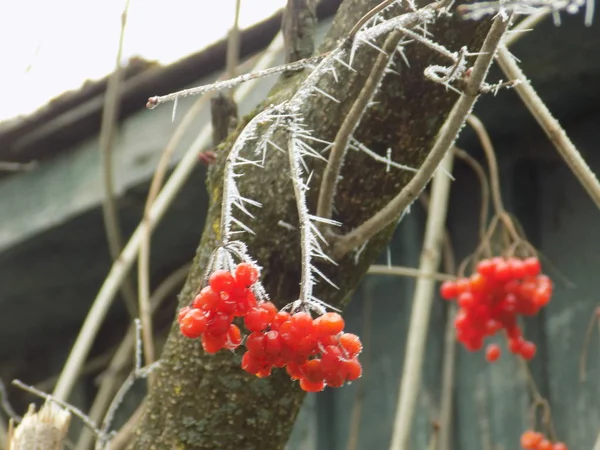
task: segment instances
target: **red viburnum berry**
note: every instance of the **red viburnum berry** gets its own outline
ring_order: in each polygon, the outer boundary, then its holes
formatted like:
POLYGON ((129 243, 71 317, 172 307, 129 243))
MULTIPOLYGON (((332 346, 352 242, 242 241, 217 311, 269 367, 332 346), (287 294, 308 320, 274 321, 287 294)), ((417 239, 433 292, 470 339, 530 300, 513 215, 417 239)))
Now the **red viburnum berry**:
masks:
POLYGON ((235 284, 235 280, 232 274, 225 270, 216 270, 210 275, 209 280, 209 284, 212 289, 217 292, 230 292, 234 290, 235 284))
POLYGON ((528 430, 523 432, 521 436, 520 443, 521 447, 526 450, 533 450, 537 449, 539 444, 544 438, 542 434, 532 430, 528 430))
POLYGON ((250 287, 258 281, 259 276, 259 272, 258 268, 254 265, 249 263, 241 263, 236 266, 235 272, 235 280, 238 285, 245 287, 250 287))
POLYGON ((458 292, 456 283, 453 281, 444 281, 441 286, 440 289, 440 294, 443 299, 447 300, 451 300, 456 297, 458 292))
POLYGON ((536 448, 536 450, 552 450, 553 445, 552 444, 550 440, 544 438, 538 445, 536 448))
POLYGON ((501 350, 499 346, 495 344, 491 344, 487 346, 485 357, 486 355, 486 360, 491 363, 496 361, 500 358, 501 354, 501 350))
POLYGON ((345 354, 345 357, 352 358, 356 356, 361 353, 362 349, 362 344, 359 337, 357 335, 350 333, 343 333, 339 338, 339 343, 345 354))
POLYGON ((200 310, 196 309, 190 309, 182 318, 180 321, 180 330, 183 335, 189 338, 194 339, 198 338, 206 331, 208 324, 208 320, 204 312, 200 310))
POLYGON ((332 312, 328 312, 317 318, 314 322, 315 332, 320 335, 334 335, 339 333, 343 330, 344 326, 344 321, 342 317, 338 313, 332 312))

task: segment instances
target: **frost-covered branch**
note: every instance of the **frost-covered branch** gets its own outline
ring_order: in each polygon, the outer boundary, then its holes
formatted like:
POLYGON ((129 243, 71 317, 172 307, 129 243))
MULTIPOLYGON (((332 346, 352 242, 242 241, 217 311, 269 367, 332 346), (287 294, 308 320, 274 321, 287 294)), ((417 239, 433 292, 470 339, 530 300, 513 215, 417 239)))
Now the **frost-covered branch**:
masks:
POLYGON ((300 303, 309 307, 322 306, 322 302, 313 296, 313 287, 318 276, 335 286, 323 273, 316 268, 312 260, 314 258, 319 258, 334 263, 323 250, 322 245, 328 244, 317 228, 317 223, 325 223, 332 225, 337 223, 310 214, 307 206, 306 195, 309 179, 305 180, 303 176, 306 169, 304 158, 310 157, 323 159, 321 155, 301 139, 311 135, 303 128, 298 117, 292 117, 287 120, 288 128, 288 152, 291 176, 293 184, 299 219, 299 224, 301 239, 302 262, 301 266, 301 285, 299 298, 300 303))
POLYGON ((594 12, 594 0, 510 0, 506 1, 485 1, 459 5, 457 12, 467 19, 478 20, 489 15, 494 15, 499 13, 504 15, 508 14, 529 15, 537 14, 543 12, 549 12, 553 14, 557 23, 560 23, 559 13, 564 11, 570 14, 576 14, 580 12, 581 8, 585 8, 585 22, 586 26, 591 26, 594 12))
POLYGON ((333 250, 334 257, 339 258, 360 245, 398 219, 414 200, 428 183, 443 157, 453 144, 464 124, 467 117, 480 94, 480 88, 486 77, 498 46, 511 20, 498 16, 494 21, 474 65, 464 90, 452 109, 438 136, 432 149, 423 163, 419 170, 406 186, 384 207, 368 220, 347 234, 336 239, 333 250))
POLYGON ((318 216, 328 219, 332 217, 334 196, 337 183, 348 145, 361 119, 377 91, 389 65, 393 58, 393 53, 401 37, 401 32, 395 31, 388 36, 383 47, 384 53, 379 55, 362 89, 344 120, 337 134, 330 152, 327 165, 324 171, 319 192, 317 211, 318 216))
POLYGON ((217 82, 207 85, 186 89, 173 93, 167 95, 150 97, 146 105, 148 109, 152 109, 161 104, 178 100, 180 98, 193 95, 203 95, 209 92, 230 89, 238 85, 248 81, 268 76, 276 75, 285 72, 300 71, 309 67, 323 59, 327 54, 319 55, 292 63, 274 67, 256 72, 244 74, 234 78, 217 82))

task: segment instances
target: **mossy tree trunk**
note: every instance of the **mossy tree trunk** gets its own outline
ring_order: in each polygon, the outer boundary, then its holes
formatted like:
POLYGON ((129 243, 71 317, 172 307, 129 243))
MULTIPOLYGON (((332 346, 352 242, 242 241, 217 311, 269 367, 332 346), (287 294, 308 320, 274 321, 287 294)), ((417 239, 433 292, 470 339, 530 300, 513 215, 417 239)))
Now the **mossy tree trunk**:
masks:
MULTIPOLYGON (((224 351, 214 355, 204 354, 199 343, 181 337, 175 323, 161 356, 162 364, 157 371, 156 382, 148 397, 146 411, 137 428, 131 449, 281 449, 287 441, 304 395, 282 370, 275 370, 270 378, 258 379, 240 369, 241 349, 234 354, 224 351)), ((426 156, 439 129, 457 98, 456 94, 425 79, 422 71, 430 64, 447 63, 423 46, 414 43, 406 47, 410 68, 400 63, 394 68, 399 74, 387 74, 376 99, 378 103, 368 109, 354 137, 383 156, 390 147, 394 161, 417 168, 426 156)), ((279 221, 297 225, 297 215, 289 173, 287 156, 276 150, 268 154, 266 167, 248 169, 238 185, 242 194, 263 204, 256 212, 257 219, 247 223, 257 234, 245 238, 251 253, 263 267, 263 282, 273 301, 280 307, 298 298, 300 275, 300 256, 299 233, 278 225, 279 221)), ((384 165, 361 153, 349 152, 335 199, 336 217, 343 223, 340 232, 348 231, 368 218, 392 198, 409 180, 413 173, 393 169, 387 173, 384 165)), ((337 104, 323 96, 311 97, 311 103, 305 106, 305 124, 321 139, 332 141, 344 117, 361 88, 378 53, 366 45, 356 55, 353 65, 356 73, 339 66, 337 83, 330 77, 319 86, 341 102, 337 104)), ((204 232, 194 263, 179 299, 180 307, 189 304, 202 283, 203 271, 219 237, 221 191, 224 161, 235 136, 247 122, 247 118, 220 149, 217 163, 210 170, 208 186, 211 199, 204 232)), ((337 266, 320 266, 340 289, 336 290, 321 282, 316 296, 330 304, 343 306, 372 262, 389 241, 393 226, 370 241, 358 258, 349 253, 337 266)), ((436 40, 454 51, 466 45, 472 52, 478 50, 489 27, 489 23, 464 22, 457 19, 443 18, 430 29, 436 40)), ((330 50, 370 8, 378 4, 380 0, 346 0, 342 4, 327 38, 320 51, 330 50)), ((282 78, 264 104, 274 104, 292 96, 307 73, 282 78)), ((315 162, 309 208, 314 211, 323 162, 315 162)))

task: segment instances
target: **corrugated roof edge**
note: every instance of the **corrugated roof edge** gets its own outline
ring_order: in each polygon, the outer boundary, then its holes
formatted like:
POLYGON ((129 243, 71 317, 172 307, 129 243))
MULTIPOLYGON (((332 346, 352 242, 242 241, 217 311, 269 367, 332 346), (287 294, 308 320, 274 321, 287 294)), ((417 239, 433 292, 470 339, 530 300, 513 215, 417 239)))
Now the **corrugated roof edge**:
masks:
MULTIPOLYGON (((108 76, 99 80, 86 82, 79 90, 69 91, 61 95, 30 115, 13 119, 0 124, 0 161, 22 162, 39 161, 66 149, 75 143, 99 131, 103 104, 103 99, 108 76)), ((227 42, 223 39, 198 52, 167 66, 160 66, 142 59, 132 59, 126 68, 121 98, 119 120, 123 119, 145 107, 147 98, 154 95, 176 91, 202 77, 225 67, 227 42)), ((278 11, 271 17, 242 31, 240 39, 240 57, 245 58, 266 48, 281 27, 282 11, 278 11)), ((317 9, 317 15, 320 20, 330 17, 336 12, 342 0, 320 0, 317 9)))

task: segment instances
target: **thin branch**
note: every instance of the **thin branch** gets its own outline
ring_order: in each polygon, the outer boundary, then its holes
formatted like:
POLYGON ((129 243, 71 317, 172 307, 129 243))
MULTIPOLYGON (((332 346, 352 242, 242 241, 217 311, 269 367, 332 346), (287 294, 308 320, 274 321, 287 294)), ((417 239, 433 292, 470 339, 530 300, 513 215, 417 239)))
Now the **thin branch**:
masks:
POLYGON ((317 211, 318 216, 327 219, 332 217, 334 197, 344 158, 350 140, 381 82, 385 74, 393 53, 402 35, 399 31, 394 31, 387 38, 383 46, 384 53, 379 54, 363 87, 344 120, 335 138, 323 176, 319 192, 317 211))
POLYGON ((440 281, 455 280, 456 276, 448 274, 432 272, 425 272, 419 269, 397 266, 375 265, 371 265, 367 273, 369 274, 386 275, 401 276, 418 278, 419 277, 430 278, 433 280, 440 281))
MULTIPOLYGON (((108 79, 102 114, 101 128, 99 136, 99 144, 102 160, 102 166, 105 194, 103 201, 103 217, 110 254, 113 261, 117 259, 123 247, 123 240, 118 217, 118 212, 114 190, 112 150, 117 125, 120 95, 122 72, 121 62, 127 18, 130 0, 126 0, 121 17, 121 27, 114 71, 108 79)), ((126 306, 131 318, 137 317, 136 297, 132 284, 128 279, 122 284, 121 291, 126 306)))
MULTIPOLYGON (((69 396, 94 340, 118 289, 121 285, 137 256, 144 231, 141 223, 130 238, 119 257, 113 264, 98 293, 90 309, 56 384, 53 395, 57 398, 64 399, 69 396)), ((198 162, 198 156, 210 142, 210 128, 204 127, 179 162, 150 209, 148 216, 148 224, 152 230, 162 218, 173 201, 192 173, 198 162)), ((235 92, 236 101, 247 97, 254 85, 251 81, 235 92)), ((266 52, 257 64, 257 68, 263 67, 272 63, 274 52, 266 52)), ((276 49, 280 45, 280 41, 276 41, 269 49, 276 49)))
MULTIPOLYGON (((240 32, 239 27, 239 19, 241 4, 241 0, 236 0, 233 25, 228 34, 227 49, 227 57, 226 68, 227 78, 231 79, 236 76, 236 69, 239 63, 240 32)), ((229 91, 230 97, 233 93, 233 91, 229 91)))
POLYGON ((467 117, 467 123, 476 133, 484 151, 488 163, 490 175, 491 192, 495 210, 497 214, 504 214, 506 213, 501 196, 501 192, 498 166, 493 145, 485 127, 481 121, 475 116, 472 114, 467 117))
MULTIPOLYGON (((406 346, 406 350, 391 443, 390 450, 403 450, 409 448, 410 435, 413 427, 414 411, 421 381, 422 365, 424 358, 429 319, 434 297, 435 282, 430 278, 418 277, 412 304, 411 318, 406 346)), ((426 273, 434 273, 439 266, 441 254, 441 248, 445 226, 451 180, 440 171, 433 179, 431 199, 424 240, 420 261, 420 270, 426 273)), ((445 170, 452 171, 453 159, 453 152, 448 152, 441 163, 445 170)))
POLYGON ((161 104, 174 101, 180 98, 192 95, 203 95, 209 92, 217 91, 226 89, 230 89, 245 82, 258 79, 263 77, 275 75, 290 71, 300 71, 320 61, 329 54, 327 53, 326 53, 288 64, 269 68, 256 72, 247 73, 228 80, 221 81, 211 84, 182 90, 168 95, 152 97, 148 99, 147 108, 152 109, 161 104))
POLYGON ((350 40, 354 39, 355 36, 367 22, 386 8, 396 2, 398 0, 384 0, 379 4, 366 13, 353 27, 348 34, 348 39, 350 40))
POLYGON ((149 310, 150 272, 151 231, 150 220, 150 212, 162 186, 168 170, 172 155, 202 109, 206 104, 208 97, 198 99, 192 106, 178 125, 162 153, 153 176, 144 208, 144 215, 140 225, 142 236, 139 249, 138 264, 138 297, 140 316, 142 323, 146 365, 154 362, 154 348, 152 328, 152 322, 149 310))
POLYGON ((514 88, 527 108, 537 121, 553 144, 594 202, 600 209, 600 183, 564 130, 553 116, 531 85, 513 57, 505 47, 501 45, 496 58, 499 65, 509 79, 522 81, 514 88))
POLYGON ((94 422, 80 410, 69 404, 39 390, 31 386, 25 384, 19 380, 13 380, 12 384, 47 401, 47 402, 51 402, 59 406, 77 417, 89 428, 96 434, 100 436, 100 431, 94 422))
POLYGON ((444 156, 452 146, 472 109, 479 95, 480 88, 488 72, 496 50, 503 35, 509 24, 510 20, 504 21, 501 17, 497 17, 494 21, 477 58, 464 91, 456 102, 438 136, 432 149, 423 163, 419 171, 396 196, 383 208, 372 217, 346 235, 341 236, 335 240, 333 253, 336 258, 340 258, 372 237, 389 225, 395 222, 420 193, 429 181, 444 156))

